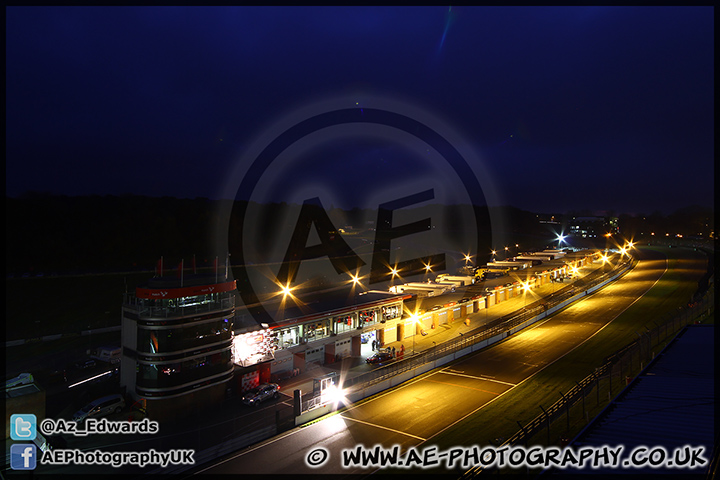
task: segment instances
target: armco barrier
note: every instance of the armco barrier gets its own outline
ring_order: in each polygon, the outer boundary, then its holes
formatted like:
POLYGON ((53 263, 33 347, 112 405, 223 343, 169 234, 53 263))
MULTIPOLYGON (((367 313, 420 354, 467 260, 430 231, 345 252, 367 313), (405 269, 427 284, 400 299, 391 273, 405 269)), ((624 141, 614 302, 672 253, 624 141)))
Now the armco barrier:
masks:
MULTIPOLYGON (((671 312, 669 317, 658 319, 659 323, 655 322, 656 327, 643 333, 639 338, 607 357, 604 362, 586 377, 578 382, 565 393, 553 404, 525 425, 520 425, 521 429, 502 443, 502 446, 516 445, 525 442, 542 429, 547 428, 549 438, 553 422, 565 414, 569 425, 570 410, 581 400, 584 412, 585 399, 590 397, 594 389, 597 404, 611 403, 613 392, 612 385, 614 376, 619 393, 626 386, 628 377, 639 375, 656 356, 654 347, 666 348, 667 342, 678 335, 684 327, 712 314, 714 305, 714 290, 710 289, 700 298, 695 297, 695 302, 689 308, 671 312), (608 386, 608 399, 600 395, 599 390, 601 386, 608 386)), ((486 470, 481 466, 475 466, 464 473, 460 478, 465 479, 473 478, 486 470)), ((548 445, 552 440, 548 438, 548 445)), ((493 467, 487 471, 494 471, 493 467)))
MULTIPOLYGON (((473 352, 498 342, 510 335, 546 317, 607 284, 627 272, 634 264, 630 263, 620 270, 611 273, 597 284, 587 288, 583 288, 579 293, 572 292, 573 296, 546 310, 542 306, 509 319, 502 323, 510 323, 518 317, 531 317, 507 330, 502 331, 499 326, 491 327, 486 331, 441 344, 433 349, 418 356, 408 358, 361 376, 346 380, 342 387, 348 390, 349 384, 355 385, 345 396, 349 402, 354 402, 396 386, 421 374, 451 362, 473 352), (369 374, 373 375, 379 372, 379 377, 358 383, 357 379, 369 374), (480 338, 496 330, 501 331, 488 338, 480 340, 480 338), (534 315, 538 310, 543 313, 534 315)), ((331 404, 304 412, 296 418, 296 426, 313 420, 333 411, 331 404)))
POLYGON ((271 437, 277 434, 277 427, 274 425, 252 431, 252 432, 242 436, 222 442, 210 448, 196 452, 193 458, 196 465, 171 465, 148 472, 149 475, 157 474, 161 474, 162 476, 176 474, 186 471, 210 461, 221 457, 235 451, 271 437))
POLYGON ((540 320, 549 316, 564 308, 570 304, 596 291, 619 277, 628 271, 633 265, 631 264, 626 267, 609 278, 594 286, 587 288, 567 299, 538 315, 524 322, 510 330, 510 334, 513 334, 540 320))
POLYGON ((449 363, 465 355, 493 344, 550 315, 623 275, 635 265, 635 260, 624 264, 615 270, 581 282, 577 285, 583 287, 573 289, 551 300, 558 303, 549 308, 545 304, 533 307, 528 311, 498 319, 485 326, 482 331, 443 343, 418 355, 409 357, 389 365, 349 379, 345 379, 342 386, 347 391, 346 396, 350 401, 356 401, 401 383, 420 374, 449 363))

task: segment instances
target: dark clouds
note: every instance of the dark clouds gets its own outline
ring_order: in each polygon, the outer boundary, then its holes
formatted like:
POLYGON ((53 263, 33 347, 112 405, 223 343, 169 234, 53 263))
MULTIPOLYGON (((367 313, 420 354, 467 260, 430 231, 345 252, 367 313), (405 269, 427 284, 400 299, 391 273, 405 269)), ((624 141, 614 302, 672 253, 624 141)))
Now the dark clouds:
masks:
POLYGON ((457 126, 485 160, 506 201, 524 209, 544 211, 590 208, 632 212, 675 209, 689 203, 711 204, 713 192, 713 10, 709 7, 466 7, 384 8, 318 7, 306 8, 78 7, 12 7, 7 9, 7 192, 12 196, 33 189, 67 194, 124 193, 186 197, 215 196, 226 172, 262 127, 298 105, 333 94, 400 96, 436 112, 457 126), (558 194, 537 196, 555 184, 565 186, 558 194))

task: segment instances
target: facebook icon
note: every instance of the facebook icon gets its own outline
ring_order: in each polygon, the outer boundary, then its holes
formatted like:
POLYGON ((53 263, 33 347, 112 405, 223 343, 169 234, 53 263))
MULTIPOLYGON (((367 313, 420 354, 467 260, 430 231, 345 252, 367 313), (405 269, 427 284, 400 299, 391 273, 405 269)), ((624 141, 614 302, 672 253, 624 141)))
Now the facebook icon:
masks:
POLYGON ((13 444, 10 451, 11 455, 11 468, 14 470, 34 470, 36 467, 36 449, 35 445, 29 444, 13 444))

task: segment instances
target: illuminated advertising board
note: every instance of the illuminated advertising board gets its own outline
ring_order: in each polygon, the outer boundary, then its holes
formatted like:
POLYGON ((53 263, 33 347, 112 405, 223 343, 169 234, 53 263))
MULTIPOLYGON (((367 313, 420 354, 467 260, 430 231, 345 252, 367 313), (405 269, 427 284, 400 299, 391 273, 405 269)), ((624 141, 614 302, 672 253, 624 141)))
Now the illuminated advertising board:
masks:
POLYGON ((276 334, 269 330, 259 330, 261 331, 250 332, 234 336, 232 347, 233 363, 246 367, 274 359, 274 352, 278 347, 276 334))

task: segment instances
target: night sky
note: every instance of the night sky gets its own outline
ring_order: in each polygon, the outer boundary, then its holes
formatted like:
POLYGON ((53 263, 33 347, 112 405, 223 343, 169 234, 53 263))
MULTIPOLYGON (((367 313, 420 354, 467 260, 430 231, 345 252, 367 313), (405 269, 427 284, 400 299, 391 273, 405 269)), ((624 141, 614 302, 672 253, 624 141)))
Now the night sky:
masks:
MULTIPOLYGON (((357 106, 378 106, 377 97, 397 100, 440 118, 477 157, 467 161, 493 192, 486 201, 538 212, 563 212, 583 209, 629 213, 671 212, 688 204, 713 205, 714 38, 713 7, 441 7, 409 8, 351 7, 275 8, 113 7, 7 7, 6 78, 7 196, 15 197, 32 190, 68 195, 106 194, 222 198, 229 178, 247 162, 247 150, 288 113, 331 98, 357 99, 357 106)), ((435 160, 413 168, 418 151, 378 135, 352 142, 333 141, 313 154, 311 166, 298 168, 299 154, 287 169, 275 164, 271 183, 278 189, 296 188, 291 198, 301 200, 313 191, 336 191, 333 202, 350 207, 364 186, 403 177, 409 171, 435 179, 451 192, 454 180, 432 173, 435 160)), ((264 196, 272 200, 272 189, 265 187, 264 196)))

